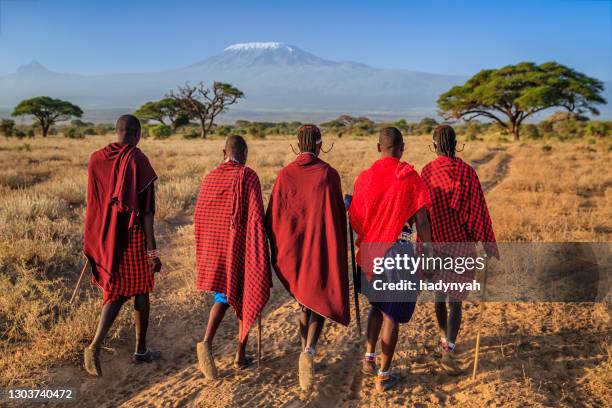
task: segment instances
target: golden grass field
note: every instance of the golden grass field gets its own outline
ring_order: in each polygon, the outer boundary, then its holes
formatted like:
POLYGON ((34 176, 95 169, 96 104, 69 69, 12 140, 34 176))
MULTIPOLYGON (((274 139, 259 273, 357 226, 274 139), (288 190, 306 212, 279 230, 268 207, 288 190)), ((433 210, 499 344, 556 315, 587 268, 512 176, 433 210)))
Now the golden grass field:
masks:
MULTIPOLYGON (((234 318, 223 324, 214 348, 220 362, 221 380, 214 384, 205 382, 195 365, 195 342, 202 336, 210 300, 195 291, 192 212, 202 176, 221 161, 223 140, 144 140, 139 147, 148 155, 158 174, 156 228, 165 269, 156 277, 156 289, 153 295, 149 343, 163 350, 165 357, 160 363, 134 367, 129 361, 133 340, 129 307, 125 307, 108 339, 102 356, 103 378, 89 378, 80 366, 82 350, 94 332, 102 294, 87 280, 78 303, 70 307, 67 301, 80 272, 87 161, 90 153, 112 141, 112 135, 78 140, 56 138, 0 141, 0 387, 19 386, 76 387, 80 406, 275 406, 391 406, 612 406, 610 304, 504 303, 488 304, 485 315, 479 377, 473 382, 468 374, 451 378, 437 367, 433 338, 436 333, 432 304, 420 304, 411 323, 402 326, 394 367, 405 376, 398 388, 383 395, 376 393, 370 379, 362 378, 358 368, 364 345, 353 329, 330 324, 325 329, 318 352, 317 390, 307 399, 300 393, 297 378, 298 337, 297 328, 297 306, 276 280, 271 301, 264 314, 264 357, 261 368, 235 372, 230 365, 236 330, 234 318)), ((460 156, 474 164, 485 189, 498 241, 612 241, 612 142, 605 138, 593 144, 549 142, 503 143, 492 141, 469 142, 460 156)), ((376 138, 352 139, 338 139, 331 153, 321 156, 340 172, 345 192, 350 192, 357 174, 377 159, 376 138)), ((249 141, 249 165, 259 173, 266 203, 277 171, 294 157, 287 138, 249 141)), ((466 304, 458 357, 466 369, 471 361, 478 304, 466 304)), ((405 158, 419 170, 434 156, 427 147, 430 137, 407 137, 405 158)), ((368 302, 361 300, 362 315, 368 302)))

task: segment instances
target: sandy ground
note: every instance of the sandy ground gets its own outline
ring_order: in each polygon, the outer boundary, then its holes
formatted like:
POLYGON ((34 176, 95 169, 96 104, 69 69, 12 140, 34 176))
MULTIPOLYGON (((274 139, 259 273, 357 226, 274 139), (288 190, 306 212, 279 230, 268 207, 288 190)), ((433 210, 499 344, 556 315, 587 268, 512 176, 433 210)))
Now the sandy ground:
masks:
MULTIPOLYGON (((206 381, 196 367, 195 344, 202 336, 211 299, 196 293, 193 288, 192 226, 187 216, 158 230, 161 246, 164 250, 165 272, 159 275, 151 312, 150 345, 163 350, 164 358, 157 363, 134 365, 129 358, 134 344, 131 333, 122 333, 102 355, 103 378, 88 377, 77 360, 52 369, 50 384, 55 388, 63 385, 77 388, 78 407, 123 406, 191 406, 195 407, 222 406, 242 407, 263 406, 293 407, 304 406, 328 407, 333 406, 583 406, 612 407, 612 368, 609 363, 610 309, 608 304, 594 304, 488 303, 484 312, 479 375, 474 381, 470 377, 479 308, 478 304, 466 303, 457 356, 466 373, 455 377, 445 374, 438 363, 440 355, 434 346, 436 327, 432 303, 420 303, 411 322, 402 326, 393 368, 403 376, 398 387, 384 394, 375 392, 373 379, 362 376, 359 369, 364 350, 364 336, 358 335, 354 318, 349 327, 327 323, 317 350, 315 390, 307 397, 299 389, 297 374, 299 343, 297 327, 298 306, 277 280, 263 319, 263 358, 260 366, 238 371, 231 366, 236 340, 236 319, 229 312, 213 345, 221 378, 213 382, 206 381)), ((487 190, 493 189, 503 178, 513 158, 507 151, 500 150, 474 164, 496 163, 483 183, 487 190)), ((364 327, 368 308, 366 299, 361 298, 362 323, 364 327)), ((253 330, 248 351, 255 353, 255 334, 253 330)))

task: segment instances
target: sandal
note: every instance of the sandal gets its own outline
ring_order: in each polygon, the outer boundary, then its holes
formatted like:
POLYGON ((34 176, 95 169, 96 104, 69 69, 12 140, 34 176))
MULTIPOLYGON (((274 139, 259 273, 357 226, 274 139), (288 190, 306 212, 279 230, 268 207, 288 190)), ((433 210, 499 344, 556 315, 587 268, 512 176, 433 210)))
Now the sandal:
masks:
POLYGON ((310 353, 305 351, 300 354, 299 361, 299 383, 302 390, 308 392, 311 390, 313 384, 314 370, 314 356, 310 353))
POLYGON ((362 361, 362 363, 361 372, 366 375, 371 376, 376 376, 378 371, 375 360, 369 360, 365 358, 362 361))
POLYGON ((98 377, 102 375, 99 357, 100 350, 96 348, 94 349, 87 347, 84 351, 84 367, 87 372, 91 375, 98 377))
POLYGON ((132 360, 136 363, 144 363, 142 362, 150 363, 161 358, 161 352, 158 350, 150 348, 147 348, 145 352, 143 353, 134 353, 132 357, 132 360))
POLYGON ((376 389, 377 391, 382 392, 386 391, 395 386, 400 380, 400 379, 399 375, 395 374, 390 374, 386 376, 378 376, 376 380, 376 389))
POLYGON ((212 352, 209 342, 197 342, 197 348, 198 368, 208 380, 213 380, 217 378, 217 371, 212 352))

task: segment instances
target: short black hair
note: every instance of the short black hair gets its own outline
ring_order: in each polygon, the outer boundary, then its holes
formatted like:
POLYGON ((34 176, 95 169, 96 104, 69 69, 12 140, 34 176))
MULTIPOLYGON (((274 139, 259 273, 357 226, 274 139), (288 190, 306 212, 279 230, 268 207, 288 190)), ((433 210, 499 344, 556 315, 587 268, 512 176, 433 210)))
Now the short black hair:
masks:
POLYGON ((379 137, 379 144, 382 150, 390 151, 399 149, 403 144, 403 136, 401 132, 395 127, 386 127, 380 130, 379 137))
POLYGON ((238 135, 230 135, 226 140, 225 145, 225 149, 226 153, 236 157, 243 157, 247 149, 247 144, 245 140, 242 136, 238 135))
POLYGON ((136 137, 141 130, 141 125, 139 120, 136 116, 127 114, 121 116, 117 119, 115 128, 117 134, 119 138, 123 139, 127 137, 136 137))
POLYGON ((456 135, 454 129, 449 125, 445 124, 439 126, 434 129, 433 135, 433 139, 436 145, 437 152, 445 156, 454 158, 456 150, 455 150, 457 142, 456 141, 456 135))

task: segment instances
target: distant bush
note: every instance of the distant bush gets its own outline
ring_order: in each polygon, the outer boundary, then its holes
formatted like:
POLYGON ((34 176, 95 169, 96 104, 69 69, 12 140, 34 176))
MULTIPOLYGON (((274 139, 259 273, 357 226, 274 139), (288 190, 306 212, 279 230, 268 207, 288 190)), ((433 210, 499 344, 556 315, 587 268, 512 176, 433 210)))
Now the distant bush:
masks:
POLYGON ((153 125, 148 128, 148 135, 156 139, 165 139, 171 136, 172 135, 172 131, 170 127, 162 124, 157 124, 159 125, 153 125))
POLYGON ((0 120, 0 133, 4 136, 8 138, 13 136, 15 129, 15 123, 13 120, 9 119, 4 119, 0 120))
POLYGON ((537 126, 533 124, 526 124, 525 126, 524 124, 523 134, 527 139, 534 140, 540 139, 541 137, 540 133, 537 126))
POLYGON ((71 127, 66 128, 64 131, 64 136, 71 139, 83 139, 85 136, 83 132, 80 128, 71 126, 71 127))

